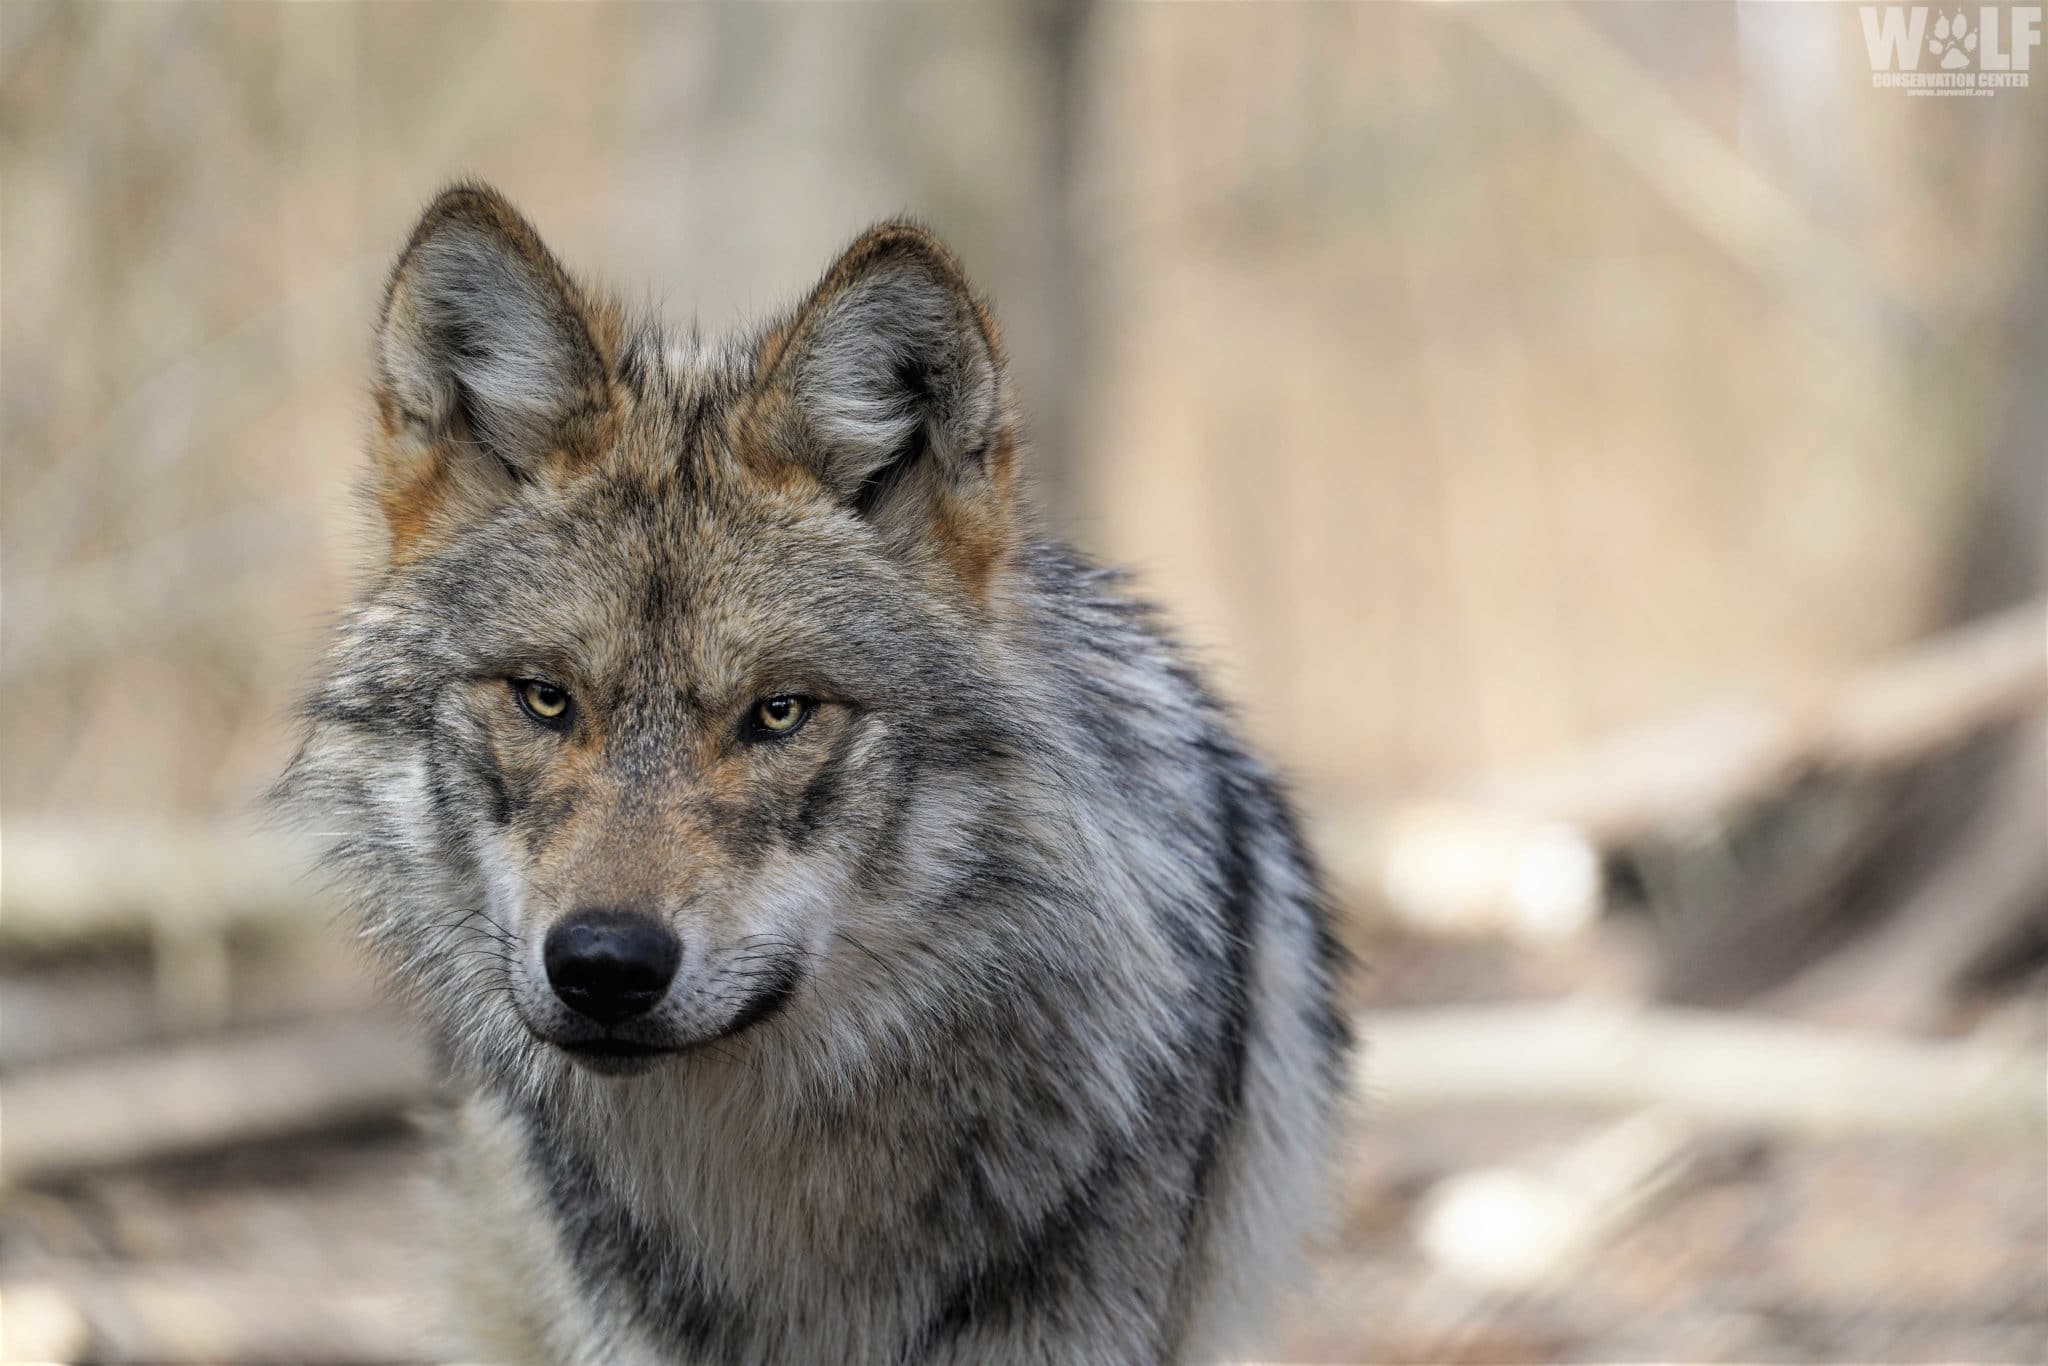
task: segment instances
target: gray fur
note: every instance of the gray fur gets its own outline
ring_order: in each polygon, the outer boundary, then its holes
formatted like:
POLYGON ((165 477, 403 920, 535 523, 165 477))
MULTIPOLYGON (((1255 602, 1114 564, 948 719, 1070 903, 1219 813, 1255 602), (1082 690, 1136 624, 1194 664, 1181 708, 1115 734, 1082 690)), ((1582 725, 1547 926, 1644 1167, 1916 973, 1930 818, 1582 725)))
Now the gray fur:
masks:
MULTIPOLYGON (((1320 1206, 1348 1043, 1333 994, 1341 957, 1287 804, 1177 649, 1118 580, 1015 522, 996 454, 1012 433, 994 336, 935 244, 928 272, 842 267, 786 331, 707 352, 647 326, 622 328, 605 377, 619 412, 607 445, 553 477, 530 479, 376 575, 341 625, 279 798, 328 840, 328 865, 358 901, 363 929, 439 1044, 463 1101, 449 1123, 459 1267, 480 1352, 550 1361, 1139 1363, 1209 1360, 1239 1342, 1320 1206), (598 1075, 554 1045, 583 1028, 548 994, 537 947, 552 918, 586 903, 634 904, 666 918, 686 947, 669 999, 631 1035, 683 1049, 629 1076, 598 1075), (1017 528, 978 586, 903 539, 963 521, 1017 528), (780 691, 822 699, 806 731, 772 751, 730 739, 751 699, 780 691), (518 715, 503 680, 544 670, 578 699, 577 729, 546 735, 518 715), (817 483, 760 476, 762 431, 817 483), (749 427, 778 383, 789 403, 749 427), (767 994, 780 1008, 735 1031, 767 994)), ((521 304, 513 295, 514 358, 470 358, 501 410, 547 388, 532 324, 586 307, 571 297, 521 304)), ((547 423, 508 440, 547 447, 547 423)), ((498 288, 460 306, 498 307, 498 288)))

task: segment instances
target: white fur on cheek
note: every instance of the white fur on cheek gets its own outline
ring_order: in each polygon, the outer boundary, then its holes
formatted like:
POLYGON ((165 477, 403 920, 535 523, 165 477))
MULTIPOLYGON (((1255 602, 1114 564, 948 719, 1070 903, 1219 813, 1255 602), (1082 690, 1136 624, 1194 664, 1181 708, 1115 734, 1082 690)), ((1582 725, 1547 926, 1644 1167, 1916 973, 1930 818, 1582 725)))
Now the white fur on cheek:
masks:
POLYGON ((501 932, 523 934, 525 927, 526 893, 524 879, 510 859, 490 835, 483 835, 473 842, 473 850, 482 873, 487 899, 487 912, 501 932))

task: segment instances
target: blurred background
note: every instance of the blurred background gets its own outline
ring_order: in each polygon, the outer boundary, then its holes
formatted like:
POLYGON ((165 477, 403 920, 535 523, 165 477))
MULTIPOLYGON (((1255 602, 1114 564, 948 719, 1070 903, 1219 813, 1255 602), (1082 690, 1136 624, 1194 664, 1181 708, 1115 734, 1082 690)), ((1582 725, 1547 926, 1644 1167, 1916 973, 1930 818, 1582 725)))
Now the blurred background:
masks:
POLYGON ((1345 1175, 1342 1220, 1262 1350, 1274 1360, 2038 1360, 2048 1333, 2043 984, 2048 984, 2048 606, 2048 89, 1935 99, 1879 87, 1854 6, 786 5, 775 7, 5 3, 0 12, 0 864, 0 1342, 8 1359, 400 1361, 443 1353, 421 1060, 291 849, 249 818, 289 741, 284 713, 373 539, 355 496, 372 320, 387 263, 435 188, 469 174, 505 189, 574 269, 716 331, 791 303, 860 226, 908 210, 939 229, 998 303, 1054 524, 1166 603, 1300 792, 1359 954, 1364 1112, 1345 1175))

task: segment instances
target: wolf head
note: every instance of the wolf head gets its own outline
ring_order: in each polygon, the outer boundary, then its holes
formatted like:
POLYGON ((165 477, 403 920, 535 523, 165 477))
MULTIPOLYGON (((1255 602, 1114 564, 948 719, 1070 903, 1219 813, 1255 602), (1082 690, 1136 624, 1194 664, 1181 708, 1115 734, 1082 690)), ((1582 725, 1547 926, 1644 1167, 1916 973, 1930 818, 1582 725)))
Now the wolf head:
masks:
MULTIPOLYGON (((512 206, 487 188, 451 189, 427 210, 395 266, 378 330, 372 484, 389 546, 305 704, 307 736, 279 791, 327 841, 331 863, 362 902, 369 932, 460 1060, 630 1072, 773 1026, 847 1035, 845 1011, 916 1015, 918 974, 1004 959, 975 937, 1002 934, 997 922, 935 932, 927 917, 975 879, 978 832, 1015 820, 1021 787, 998 772, 1035 743, 1002 628, 1025 535, 1014 427, 997 333, 950 252, 917 226, 885 223, 857 240, 792 315, 756 336, 715 350, 633 323, 571 279, 512 206)), ((1026 878, 1033 836, 1019 833, 1007 878, 1026 878)))

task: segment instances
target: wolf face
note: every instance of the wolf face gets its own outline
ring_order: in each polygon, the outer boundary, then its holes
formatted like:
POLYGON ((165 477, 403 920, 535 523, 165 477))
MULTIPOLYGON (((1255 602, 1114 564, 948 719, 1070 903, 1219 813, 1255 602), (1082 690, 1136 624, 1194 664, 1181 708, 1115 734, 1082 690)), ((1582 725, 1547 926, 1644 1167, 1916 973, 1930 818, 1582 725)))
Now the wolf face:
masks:
POLYGON ((502 198, 464 186, 430 208, 396 265, 379 328, 372 483, 388 542, 304 706, 306 734, 277 795, 325 840, 328 861, 466 1094, 456 1183, 472 1192, 497 1326, 515 1354, 584 1361, 1179 1362, 1211 1348, 1309 1218, 1334 1119, 1347 1037, 1332 998, 1339 953, 1287 805, 1173 644, 1110 575, 1035 534, 1021 497, 1017 435, 997 332, 948 252, 915 226, 885 224, 856 241, 789 318, 717 349, 633 321, 575 285, 502 198))
POLYGON ((321 745, 342 744, 387 766, 388 780, 355 783, 347 796, 426 867, 349 842, 339 852, 390 882, 445 886, 464 917, 384 918, 377 936, 459 1038, 487 1039, 508 1014, 534 1040, 598 1070, 628 1070, 763 1022, 830 975, 836 959, 876 953, 833 913, 893 874, 874 860, 931 762, 1020 742, 997 675, 978 654, 976 624, 1001 610, 1016 525, 1014 441, 995 332, 945 249, 915 227, 889 224, 860 239, 790 320, 752 344, 717 353, 627 335, 617 312, 587 299, 509 207, 484 189, 448 194, 421 224, 394 271, 379 337, 375 493, 390 530, 390 560, 352 621, 310 709, 317 730, 289 783, 323 786, 321 745), (471 957, 491 991, 452 981, 443 948, 482 937, 471 957))

